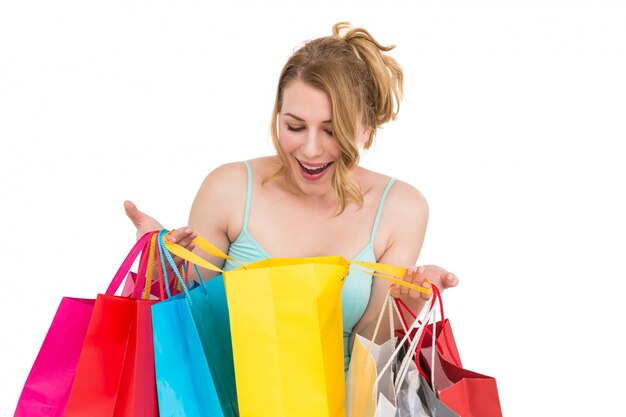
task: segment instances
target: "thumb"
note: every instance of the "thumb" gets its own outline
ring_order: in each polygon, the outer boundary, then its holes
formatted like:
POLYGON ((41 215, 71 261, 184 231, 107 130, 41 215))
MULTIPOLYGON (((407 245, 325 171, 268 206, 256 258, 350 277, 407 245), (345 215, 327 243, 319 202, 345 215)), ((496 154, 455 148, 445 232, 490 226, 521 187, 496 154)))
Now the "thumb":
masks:
POLYGON ((444 283, 444 287, 447 288, 455 287, 458 283, 459 282, 458 277, 454 274, 450 272, 449 271, 446 275, 444 283))
POLYGON ((141 222, 141 214, 142 214, 137 208, 135 204, 128 200, 124 201, 124 206, 126 214, 136 227, 139 227, 141 222))

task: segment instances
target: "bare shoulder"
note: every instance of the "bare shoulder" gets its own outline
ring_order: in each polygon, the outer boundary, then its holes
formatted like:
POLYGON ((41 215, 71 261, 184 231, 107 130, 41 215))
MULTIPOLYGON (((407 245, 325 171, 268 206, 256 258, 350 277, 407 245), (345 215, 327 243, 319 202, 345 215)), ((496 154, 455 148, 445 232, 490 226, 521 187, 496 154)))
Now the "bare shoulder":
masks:
POLYGON ((390 211, 397 215, 402 217, 421 216, 428 215, 428 204, 424 195, 414 186, 406 182, 396 179, 389 192, 387 203, 390 211))
POLYGON ((375 253, 386 262, 401 265, 411 265, 415 263, 423 242, 429 217, 429 208, 425 196, 414 186, 396 178, 388 193, 379 229, 380 238, 375 243, 375 253))
POLYGON ((423 236, 428 222, 429 214, 429 209, 427 201, 423 194, 416 188, 410 184, 400 180, 396 180, 390 190, 388 196, 385 209, 388 212, 385 214, 386 220, 385 224, 390 236, 390 243, 396 240, 403 236, 409 235, 418 236, 423 236))
POLYGON ((217 227, 224 231, 228 230, 228 226, 231 222, 231 218, 240 213, 243 217, 243 208, 245 204, 247 177, 245 165, 241 162, 234 162, 221 165, 209 172, 204 179, 198 190, 193 203, 190 215, 190 223, 199 233, 208 232, 207 227, 217 227))
MULTIPOLYGON (((403 218, 414 216, 420 217, 425 215, 428 216, 428 204, 426 199, 422 193, 414 186, 404 181, 395 179, 388 193, 385 205, 386 216, 394 218, 403 218)), ((385 188, 390 181, 390 177, 373 171, 363 170, 361 174, 367 189, 375 190, 385 188)))
POLYGON ((280 168, 281 164, 280 159, 276 156, 266 156, 249 160, 249 162, 255 177, 259 177, 261 180, 273 174, 280 168))
POLYGON ((200 188, 201 190, 205 189, 213 193, 218 193, 221 195, 239 187, 240 186, 245 186, 246 178, 246 169, 243 162, 232 162, 219 166, 210 172, 205 178, 200 188))

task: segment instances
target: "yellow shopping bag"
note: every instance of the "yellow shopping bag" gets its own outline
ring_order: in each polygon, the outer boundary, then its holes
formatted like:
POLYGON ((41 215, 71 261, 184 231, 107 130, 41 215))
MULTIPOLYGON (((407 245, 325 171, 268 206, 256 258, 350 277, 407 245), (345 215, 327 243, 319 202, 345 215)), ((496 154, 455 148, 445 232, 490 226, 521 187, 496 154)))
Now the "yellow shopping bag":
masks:
POLYGON ((349 265, 342 257, 302 259, 267 259, 224 274, 230 318, 236 381, 241 416, 344 416, 345 385, 344 380, 341 292, 349 265))
MULTIPOLYGON (((165 245, 172 253, 200 266, 223 274, 229 313, 239 412, 242 417, 260 416, 265 417, 345 417, 345 385, 341 301, 341 291, 351 263, 341 257, 291 258, 271 258, 225 272, 193 253, 166 240, 165 245)), ((359 267, 382 272, 387 279, 400 283, 387 275, 404 276, 404 268, 360 262, 359 267)), ((226 259, 232 259, 201 237, 193 239, 197 247, 214 256, 226 259)), ((412 288, 426 289, 408 284, 412 288)))

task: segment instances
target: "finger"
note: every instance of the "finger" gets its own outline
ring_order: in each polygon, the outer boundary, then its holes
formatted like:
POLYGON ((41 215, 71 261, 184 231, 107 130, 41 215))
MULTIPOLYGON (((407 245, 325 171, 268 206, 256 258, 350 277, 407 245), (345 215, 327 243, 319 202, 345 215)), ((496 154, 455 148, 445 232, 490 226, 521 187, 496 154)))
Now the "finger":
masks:
MULTIPOLYGON (((425 277, 420 277, 419 275, 424 272, 422 266, 416 269, 415 277, 412 283, 418 285, 426 289, 431 289, 431 284, 427 281, 425 277)), ((413 299, 418 300, 422 299, 423 300, 428 300, 431 296, 432 292, 428 293, 416 290, 411 290, 410 297, 413 299)))
POLYGON ((128 200, 127 199, 124 203, 125 212, 126 214, 136 227, 138 227, 140 222, 140 213, 135 204, 128 200))
POLYGON ((400 296, 400 292, 399 289, 400 285, 396 284, 392 284, 391 287, 391 295, 395 298, 399 297, 400 296))
POLYGON ((192 232, 191 229, 187 227, 182 227, 184 228, 177 229, 172 232, 167 234, 166 239, 172 243, 176 243, 182 246, 185 246, 181 243, 189 243, 194 238, 188 239, 192 232))
POLYGON ((193 244, 193 241, 197 235, 195 235, 197 234, 190 229, 189 228, 188 233, 187 233, 183 235, 180 239, 179 244, 180 245, 190 250, 192 245, 195 247, 195 244, 193 244))
POLYGON ((454 274, 450 272, 448 272, 442 281, 444 288, 448 288, 455 287, 458 283, 459 282, 458 277, 454 274))
MULTIPOLYGON (((432 292, 431 292, 427 294, 425 293, 420 293, 420 298, 424 300, 428 300, 432 296, 432 292)), ((431 287, 431 285, 427 282, 423 282, 422 285, 423 288, 430 289, 431 287)))
MULTIPOLYGON (((406 282, 413 283, 415 276, 416 272, 416 268, 412 267, 410 267, 406 270, 405 275, 402 279, 406 282)), ((401 286, 400 290, 400 294, 402 295, 409 296, 410 298, 410 293, 413 292, 409 288, 405 286, 401 286)))

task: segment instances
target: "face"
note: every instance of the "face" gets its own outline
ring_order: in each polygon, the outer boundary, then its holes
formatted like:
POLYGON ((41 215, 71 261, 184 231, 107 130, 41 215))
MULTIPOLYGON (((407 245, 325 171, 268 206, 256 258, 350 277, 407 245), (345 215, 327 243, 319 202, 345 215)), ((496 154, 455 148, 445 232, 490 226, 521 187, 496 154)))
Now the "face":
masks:
POLYGON ((324 92, 309 85, 299 80, 294 80, 284 89, 283 94, 282 106, 279 116, 279 144, 287 159, 290 171, 297 187, 305 194, 314 195, 321 195, 333 192, 332 185, 332 176, 341 155, 341 149, 333 134, 333 127, 330 101, 324 92))

